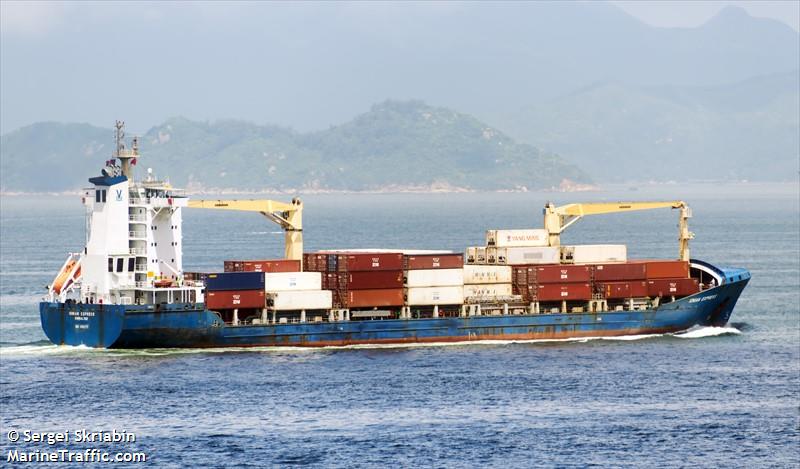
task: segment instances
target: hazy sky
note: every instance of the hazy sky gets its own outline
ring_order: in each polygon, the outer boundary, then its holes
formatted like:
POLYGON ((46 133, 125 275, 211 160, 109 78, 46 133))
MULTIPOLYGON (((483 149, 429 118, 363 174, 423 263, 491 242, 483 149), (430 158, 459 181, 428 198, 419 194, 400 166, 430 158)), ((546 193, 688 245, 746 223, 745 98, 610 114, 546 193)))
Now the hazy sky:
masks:
POLYGON ((24 2, 0 0, 0 134, 45 120, 107 125, 122 113, 140 131, 174 116, 202 119, 232 118, 291 126, 299 130, 322 129, 345 121, 386 99, 418 99, 490 119, 512 106, 520 107, 568 93, 599 80, 619 79, 639 84, 710 85, 735 82, 758 75, 796 70, 799 2, 706 1, 527 2, 340 2, 24 2), (698 28, 731 4, 742 8, 727 11, 727 31, 708 32, 725 38, 719 46, 698 28), (667 54, 671 61, 660 60, 658 53, 667 54))
POLYGON ((774 1, 685 1, 639 0, 618 0, 611 2, 624 10, 628 13, 653 26, 664 27, 695 27, 701 25, 726 6, 733 5, 743 8, 752 16, 770 18, 782 21, 800 32, 800 1, 796 0, 774 1))

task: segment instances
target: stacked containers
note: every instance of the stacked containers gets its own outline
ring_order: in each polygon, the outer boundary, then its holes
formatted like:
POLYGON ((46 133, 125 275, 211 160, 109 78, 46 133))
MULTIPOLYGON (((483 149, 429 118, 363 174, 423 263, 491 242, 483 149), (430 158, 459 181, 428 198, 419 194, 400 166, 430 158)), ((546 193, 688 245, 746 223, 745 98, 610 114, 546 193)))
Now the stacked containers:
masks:
POLYGON ((696 279, 689 278, 689 264, 685 261, 662 261, 644 261, 646 268, 648 296, 656 296, 660 297, 669 296, 686 296, 699 292, 699 285, 696 279))
POLYGON ((459 254, 427 254, 425 255, 410 255, 404 256, 404 288, 405 304, 409 306, 460 305, 464 302, 464 291, 463 256, 459 254))
POLYGON ((596 290, 608 299, 675 296, 686 296, 699 292, 699 285, 697 280, 689 278, 689 263, 681 260, 650 260, 646 261, 632 261, 620 264, 599 264, 594 266, 594 277, 596 290))
POLYGON ((469 301, 490 301, 495 300, 501 297, 507 297, 513 295, 512 282, 512 266, 485 265, 467 264, 463 268, 463 297, 469 301))
POLYGON ((318 272, 274 272, 265 274, 265 288, 268 308, 277 311, 318 310, 332 308, 332 295, 330 291, 322 289, 322 274, 318 272))
POLYGON ((265 307, 264 273, 258 272, 238 272, 234 273, 211 273, 206 276, 206 302, 209 309, 214 310, 255 309, 260 309, 265 307))
POLYGON ((403 257, 402 253, 382 252, 378 253, 358 252, 335 253, 304 253, 304 262, 306 269, 322 273, 322 287, 332 292, 334 308, 363 309, 403 306, 403 257))
POLYGON ((558 301, 589 301, 592 297, 591 281, 592 277, 591 266, 581 265, 546 265, 536 267, 536 299, 543 302, 558 301))

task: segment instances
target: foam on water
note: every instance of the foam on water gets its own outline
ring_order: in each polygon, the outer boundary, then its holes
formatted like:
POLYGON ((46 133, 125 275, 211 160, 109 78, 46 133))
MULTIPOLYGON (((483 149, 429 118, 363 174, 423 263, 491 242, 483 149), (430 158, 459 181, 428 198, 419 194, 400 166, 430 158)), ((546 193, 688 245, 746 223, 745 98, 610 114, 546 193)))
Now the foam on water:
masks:
POLYGON ((676 337, 687 339, 705 338, 731 334, 736 335, 742 334, 740 330, 734 327, 727 326, 725 327, 697 327, 684 332, 673 334, 676 337))

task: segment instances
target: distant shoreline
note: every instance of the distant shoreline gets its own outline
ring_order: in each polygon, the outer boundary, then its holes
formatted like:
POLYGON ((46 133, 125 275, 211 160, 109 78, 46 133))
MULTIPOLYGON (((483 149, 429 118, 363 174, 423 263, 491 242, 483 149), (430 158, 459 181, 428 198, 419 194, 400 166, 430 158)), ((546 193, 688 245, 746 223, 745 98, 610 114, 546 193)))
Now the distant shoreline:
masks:
MULTIPOLYGON (((794 181, 771 182, 767 181, 703 181, 671 182, 619 183, 607 184, 602 186, 592 185, 583 185, 572 187, 552 187, 548 189, 530 189, 524 188, 492 190, 486 190, 455 187, 405 186, 388 187, 384 189, 359 190, 311 189, 279 190, 275 189, 253 190, 213 189, 184 189, 184 192, 191 195, 216 196, 250 195, 279 195, 283 196, 306 195, 411 194, 445 194, 468 193, 589 193, 626 192, 633 194, 650 189, 689 188, 705 188, 713 191, 725 188, 737 188, 764 189, 768 193, 784 194, 800 191, 800 182, 794 181)), ((83 194, 81 189, 60 191, 0 191, 0 197, 47 196, 69 196, 83 194)))

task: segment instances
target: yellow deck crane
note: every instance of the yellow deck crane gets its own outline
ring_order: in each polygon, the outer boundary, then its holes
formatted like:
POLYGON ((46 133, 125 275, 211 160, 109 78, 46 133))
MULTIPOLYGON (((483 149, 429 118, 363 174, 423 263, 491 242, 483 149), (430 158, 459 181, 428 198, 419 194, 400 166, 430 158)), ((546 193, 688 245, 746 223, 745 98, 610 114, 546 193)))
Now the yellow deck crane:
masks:
POLYGON ((303 205, 300 199, 294 197, 290 203, 271 200, 191 200, 187 203, 189 208, 195 208, 244 211, 257 212, 281 226, 285 232, 285 258, 300 261, 302 267, 303 242, 302 229, 302 213, 303 205))
POLYGON ((679 255, 682 260, 689 261, 690 257, 689 241, 694 238, 694 234, 688 230, 688 219, 692 217, 691 210, 684 201, 664 201, 662 202, 624 202, 602 203, 578 203, 555 207, 551 202, 546 204, 544 210, 544 226, 548 233, 549 246, 560 246, 560 234, 568 227, 585 215, 615 213, 664 208, 680 209, 679 228, 679 255))

